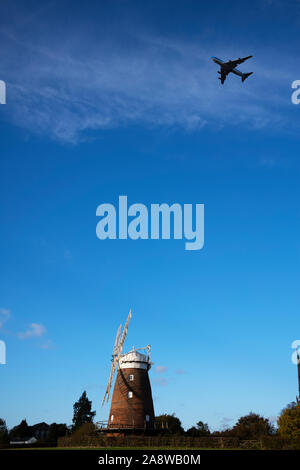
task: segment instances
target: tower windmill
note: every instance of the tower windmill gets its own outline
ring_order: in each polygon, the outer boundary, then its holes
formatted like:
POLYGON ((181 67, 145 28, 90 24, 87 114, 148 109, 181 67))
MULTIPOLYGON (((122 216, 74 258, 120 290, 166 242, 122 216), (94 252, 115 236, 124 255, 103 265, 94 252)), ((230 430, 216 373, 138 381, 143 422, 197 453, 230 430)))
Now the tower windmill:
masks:
POLYGON ((118 328, 113 350, 111 370, 110 375, 102 404, 109 401, 114 375, 117 369, 117 374, 113 393, 109 416, 108 425, 108 430, 120 430, 133 429, 137 430, 154 429, 154 412, 151 388, 148 372, 151 367, 150 345, 139 349, 134 348, 126 354, 122 354, 124 344, 132 314, 130 310, 125 326, 121 335, 121 324, 118 328))

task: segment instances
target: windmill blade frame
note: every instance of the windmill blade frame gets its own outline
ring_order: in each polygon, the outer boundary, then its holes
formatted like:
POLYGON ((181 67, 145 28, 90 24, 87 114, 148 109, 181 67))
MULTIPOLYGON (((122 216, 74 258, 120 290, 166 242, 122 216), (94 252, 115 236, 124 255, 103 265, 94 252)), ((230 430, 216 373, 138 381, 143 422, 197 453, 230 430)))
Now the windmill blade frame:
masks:
POLYGON ((121 338, 119 342, 118 349, 118 357, 119 357, 122 351, 125 340, 128 330, 130 320, 132 315, 132 311, 130 310, 129 314, 126 321, 122 334, 121 338))
POLYGON ((102 407, 104 404, 106 399, 109 400, 109 397, 112 383, 114 374, 115 373, 116 365, 115 361, 114 361, 111 367, 110 377, 109 378, 108 383, 104 396, 102 403, 102 407))
POLYGON ((121 331, 122 324, 120 324, 119 329, 118 329, 116 337, 114 346, 113 351, 113 356, 117 354, 119 344, 119 340, 121 331))
POLYGON ((109 401, 110 392, 113 380, 114 374, 119 363, 119 361, 128 330, 130 320, 132 315, 131 309, 128 316, 120 340, 120 336, 122 324, 119 326, 116 337, 114 345, 111 370, 107 386, 102 403, 102 407, 104 405, 105 401, 109 401))

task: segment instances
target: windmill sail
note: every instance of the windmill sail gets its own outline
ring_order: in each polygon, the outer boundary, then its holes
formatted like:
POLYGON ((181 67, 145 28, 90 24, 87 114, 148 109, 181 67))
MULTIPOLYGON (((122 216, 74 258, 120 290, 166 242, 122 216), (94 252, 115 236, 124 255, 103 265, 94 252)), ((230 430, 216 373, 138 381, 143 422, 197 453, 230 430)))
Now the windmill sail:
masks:
POLYGON ((127 333, 130 320, 132 315, 131 310, 130 310, 124 329, 122 333, 121 339, 120 340, 121 326, 123 325, 120 325, 119 329, 118 329, 114 345, 112 363, 110 375, 107 386, 102 403, 102 407, 104 405, 105 401, 105 399, 108 403, 111 388, 115 371, 118 365, 127 333))
POLYGON ((121 330, 122 324, 120 324, 119 329, 118 329, 115 341, 113 352, 113 356, 115 356, 117 353, 118 349, 119 341, 121 330))
POLYGON ((132 315, 131 310, 130 310, 123 332, 119 343, 117 357, 118 355, 118 361, 121 354, 125 340, 127 333, 130 320, 132 315))
POLYGON ((111 367, 111 370, 109 379, 107 387, 105 393, 102 403, 102 407, 104 405, 106 398, 108 402, 111 387, 114 374, 116 368, 115 363, 114 361, 111 367))

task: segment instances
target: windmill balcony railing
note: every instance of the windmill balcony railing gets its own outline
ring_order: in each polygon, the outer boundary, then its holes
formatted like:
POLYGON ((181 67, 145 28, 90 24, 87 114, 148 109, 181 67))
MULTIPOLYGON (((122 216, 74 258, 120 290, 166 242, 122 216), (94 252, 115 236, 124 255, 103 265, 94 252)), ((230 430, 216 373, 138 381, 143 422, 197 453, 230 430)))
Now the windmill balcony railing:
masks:
POLYGON ((95 423, 98 430, 106 430, 131 429, 147 429, 149 424, 145 422, 143 426, 138 426, 133 423, 131 424, 126 424, 118 422, 114 423, 112 423, 108 421, 100 421, 95 423))

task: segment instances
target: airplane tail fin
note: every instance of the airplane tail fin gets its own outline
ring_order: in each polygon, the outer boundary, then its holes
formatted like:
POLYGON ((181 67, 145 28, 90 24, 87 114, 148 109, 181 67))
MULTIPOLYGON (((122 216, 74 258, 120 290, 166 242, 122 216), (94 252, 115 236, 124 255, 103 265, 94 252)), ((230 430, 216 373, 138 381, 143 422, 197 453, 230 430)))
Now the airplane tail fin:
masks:
POLYGON ((243 83, 246 79, 247 78, 254 73, 252 72, 248 73, 243 73, 242 77, 242 81, 243 83))

